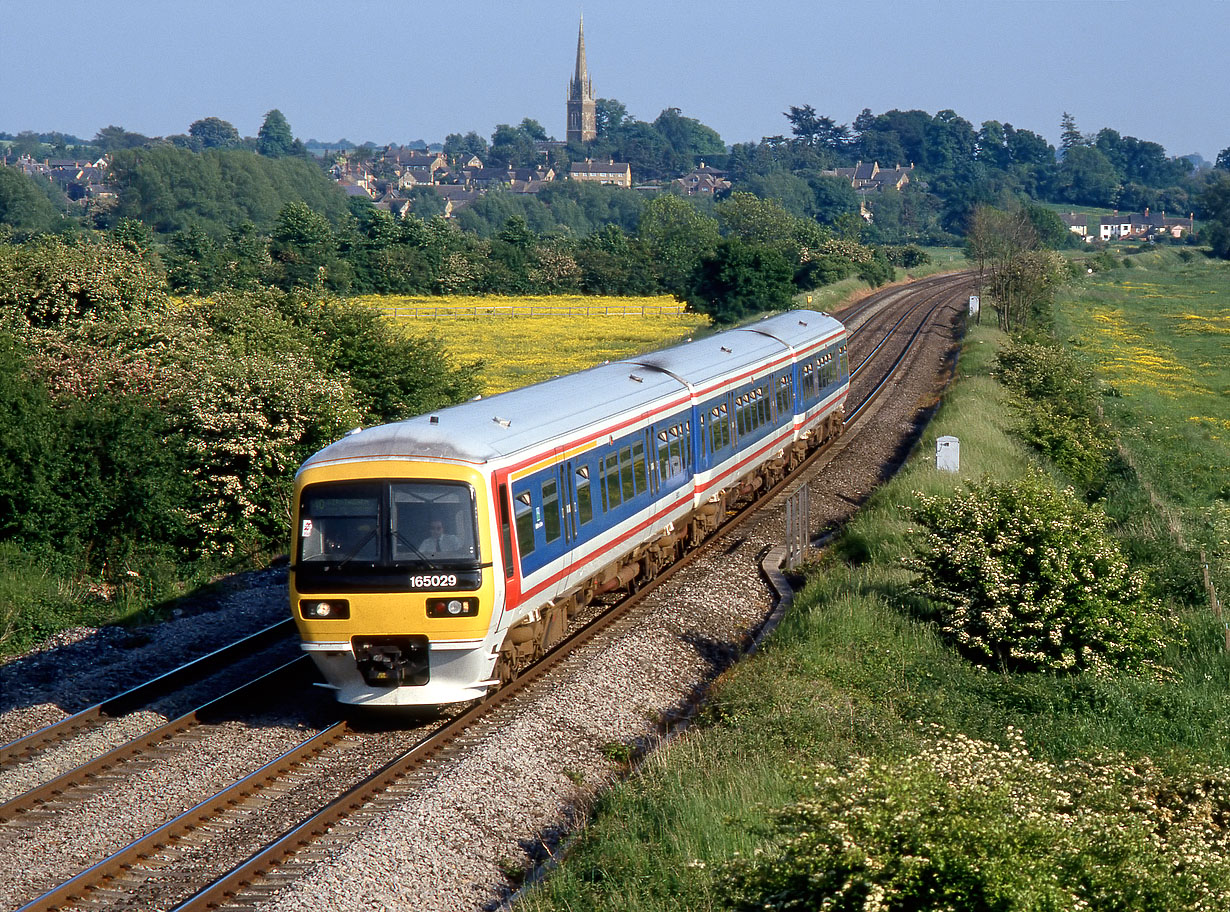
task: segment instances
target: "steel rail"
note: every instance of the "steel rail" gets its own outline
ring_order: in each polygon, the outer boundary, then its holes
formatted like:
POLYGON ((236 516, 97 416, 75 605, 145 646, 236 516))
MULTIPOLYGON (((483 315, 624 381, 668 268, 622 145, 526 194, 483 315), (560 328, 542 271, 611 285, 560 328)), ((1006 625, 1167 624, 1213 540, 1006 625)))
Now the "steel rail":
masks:
MULTIPOLYGON (((937 299, 908 339, 906 344, 880 380, 859 405, 845 417, 847 427, 857 421, 866 408, 877 398, 895 376, 898 368, 913 349, 914 344, 924 329, 928 328, 930 318, 942 307, 952 302, 950 298, 937 295, 937 299)), ((864 359, 859 368, 866 364, 869 359, 864 359)), ((890 333, 896 330, 895 324, 890 333)))
POLYGON ((101 718, 121 716, 187 684, 193 683, 240 659, 264 649, 293 632, 295 622, 288 618, 220 648, 147 681, 1 746, 0 751, 0 769, 8 768, 24 757, 57 742, 61 741, 94 724, 101 718))
POLYGON ((70 907, 75 903, 89 899, 89 894, 111 883, 144 859, 175 843, 213 817, 269 786, 290 771, 323 751, 346 735, 349 731, 346 721, 338 721, 275 758, 253 772, 76 875, 69 880, 20 907, 16 912, 51 912, 70 907))
POLYGON ((309 657, 301 655, 280 666, 159 726, 113 748, 49 781, 34 787, 0 804, 0 822, 10 820, 43 804, 58 800, 74 789, 136 757, 156 746, 204 723, 203 716, 221 712, 229 706, 248 700, 254 693, 272 686, 280 689, 282 685, 273 683, 294 676, 308 677, 312 668, 309 657))

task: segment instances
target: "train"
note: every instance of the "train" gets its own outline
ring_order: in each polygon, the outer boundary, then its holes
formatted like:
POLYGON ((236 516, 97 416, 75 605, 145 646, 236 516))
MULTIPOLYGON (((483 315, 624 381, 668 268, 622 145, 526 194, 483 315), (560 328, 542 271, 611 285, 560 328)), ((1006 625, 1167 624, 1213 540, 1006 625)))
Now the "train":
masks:
POLYGON ((716 529, 732 507, 782 478, 814 447, 842 432, 849 377, 846 328, 836 319, 820 312, 799 308, 750 325, 394 423, 354 431, 305 460, 295 478, 289 575, 291 609, 305 649, 340 702, 365 707, 436 707, 483 698, 562 637, 572 617, 596 600, 638 588, 716 529))

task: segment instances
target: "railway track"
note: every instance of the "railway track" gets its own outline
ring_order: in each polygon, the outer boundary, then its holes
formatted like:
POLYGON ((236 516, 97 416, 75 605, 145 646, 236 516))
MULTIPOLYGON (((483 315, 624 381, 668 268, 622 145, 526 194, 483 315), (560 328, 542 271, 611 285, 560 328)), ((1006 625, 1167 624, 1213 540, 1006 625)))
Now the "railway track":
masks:
POLYGON ((0 746, 0 773, 14 768, 22 762, 56 744, 94 728, 109 718, 116 718, 131 712, 136 708, 154 703, 181 688, 200 681, 293 635, 294 623, 288 618, 224 646, 112 697, 78 711, 60 720, 0 746))
MULTIPOLYGON (((233 848, 223 856, 229 871, 192 860, 198 844, 245 829, 254 812, 248 805, 270 804, 302 787, 303 770, 369 735, 342 722, 324 728, 232 784, 89 867, 74 878, 30 900, 21 909, 108 908, 166 908, 183 899, 176 909, 245 908, 266 893, 258 885, 279 868, 285 874, 309 858, 320 856, 320 836, 332 832, 334 841, 348 839, 392 800, 390 794, 415 790, 451 750, 455 753, 484 721, 519 702, 528 702, 560 666, 601 636, 607 635, 692 564, 713 559, 713 549, 723 550, 737 529, 757 514, 754 504, 733 518, 707 543, 635 595, 552 649, 544 659, 490 699, 450 720, 437 722, 405 736, 412 743, 381 762, 373 750, 369 772, 341 794, 321 792, 313 811, 297 818, 266 845, 251 854, 233 848)), ((895 289, 883 298, 867 301, 839 316, 858 325, 851 330, 851 350, 861 355, 856 370, 860 401, 850 414, 849 423, 864 420, 864 405, 883 394, 894 367, 899 367, 931 318, 963 289, 940 279, 916 284, 914 290, 895 289), (897 300, 909 299, 905 313, 892 307, 897 300), (874 334, 883 338, 868 346, 862 340, 874 334)), ((823 451, 813 455, 799 472, 811 472, 829 456, 823 451)), ((787 485, 800 483, 797 473, 764 498, 767 503, 787 485)))

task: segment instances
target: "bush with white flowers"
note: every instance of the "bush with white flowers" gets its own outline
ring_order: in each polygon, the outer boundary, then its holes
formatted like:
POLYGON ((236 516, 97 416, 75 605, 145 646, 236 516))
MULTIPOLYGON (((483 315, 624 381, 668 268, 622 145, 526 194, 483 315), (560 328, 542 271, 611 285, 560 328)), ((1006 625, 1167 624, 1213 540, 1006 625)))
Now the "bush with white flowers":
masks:
POLYGON ((768 843, 751 858, 728 864, 721 884, 726 906, 740 910, 822 910, 829 912, 898 912, 902 910, 1002 910, 1006 912, 1051 912, 1055 910, 1222 910, 1230 906, 1230 859, 1226 823, 1230 810, 1230 770, 1197 768, 1166 772, 1148 761, 1109 756, 1058 763, 1032 757, 1019 733, 1009 729, 1005 747, 937 730, 918 754, 902 759, 856 758, 842 766, 820 765, 804 785, 805 798, 775 814, 768 843))
POLYGON ((1104 513, 1079 501, 1070 490, 1058 491, 1042 474, 1033 472, 1018 481, 967 483, 948 496, 920 496, 911 518, 916 525, 911 537, 913 556, 906 565, 918 574, 915 588, 937 606, 941 628, 967 657, 998 670, 1076 672, 1114 669, 1143 670, 1162 653, 1163 622, 1157 606, 1147 593, 1144 574, 1133 570, 1109 531, 1104 513))

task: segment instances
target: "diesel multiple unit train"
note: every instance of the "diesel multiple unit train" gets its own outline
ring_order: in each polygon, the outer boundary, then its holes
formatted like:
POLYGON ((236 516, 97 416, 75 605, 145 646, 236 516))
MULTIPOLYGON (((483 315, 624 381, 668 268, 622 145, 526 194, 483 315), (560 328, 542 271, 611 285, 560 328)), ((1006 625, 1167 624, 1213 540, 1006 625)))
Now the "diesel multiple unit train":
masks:
POLYGON ((639 586, 716 528, 729 506, 784 476, 813 446, 841 432, 849 377, 845 329, 837 320, 816 311, 796 310, 677 347, 609 364, 400 422, 353 432, 305 461, 296 478, 289 598, 303 644, 341 702, 373 706, 446 704, 478 698, 512 677, 519 662, 539 654, 561 636, 570 617, 603 594, 639 586))

